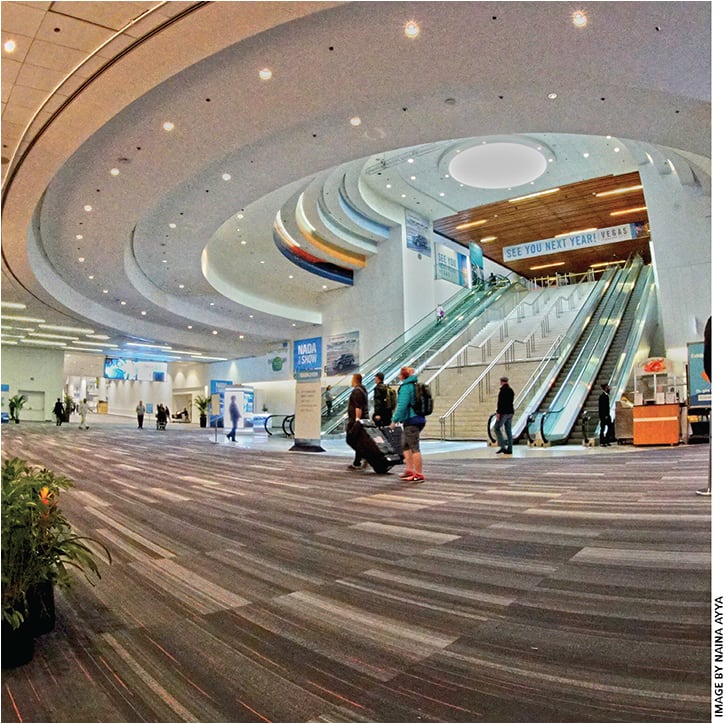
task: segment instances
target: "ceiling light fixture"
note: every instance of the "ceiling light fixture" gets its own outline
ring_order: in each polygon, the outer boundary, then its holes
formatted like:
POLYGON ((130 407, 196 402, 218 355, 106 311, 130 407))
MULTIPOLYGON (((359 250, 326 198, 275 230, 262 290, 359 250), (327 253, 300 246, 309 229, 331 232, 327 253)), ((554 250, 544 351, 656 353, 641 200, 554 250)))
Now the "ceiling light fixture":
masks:
POLYGON ((479 220, 465 223, 456 226, 455 229, 458 230, 463 230, 472 228, 483 225, 483 224, 487 223, 488 219, 479 220))
POLYGON ((168 345, 155 344, 147 343, 143 343, 127 342, 124 346, 129 346, 147 348, 153 349, 172 350, 172 347, 168 345))
POLYGON ((606 266, 613 264, 621 264, 626 262, 628 260, 622 259, 620 260, 608 261, 604 262, 594 263, 589 266, 592 268, 596 268, 606 266))
POLYGON ((553 92, 552 92, 547 95, 547 97, 548 99, 553 100, 557 98, 557 93, 553 92))
POLYGON ((604 197, 614 195, 622 194, 643 189, 643 184, 636 185, 627 187, 623 187, 601 192, 595 193, 595 197, 604 197))
POLYGON ((75 238, 78 240, 82 240, 84 238, 82 234, 77 234, 75 238))
POLYGON ((87 335, 94 333, 94 329, 86 328, 79 328, 67 326, 55 325, 42 323, 38 325, 41 329, 64 332, 81 334, 87 335))
POLYGON ((116 344, 105 342, 92 342, 84 340, 79 340, 78 344, 94 347, 100 347, 105 348, 107 347, 118 348, 118 345, 116 344))
POLYGON ((488 237, 484 237, 479 240, 480 243, 485 243, 493 241, 497 239, 497 236, 486 236, 488 237))
POLYGON ((174 123, 169 121, 165 121, 162 126, 163 130, 168 131, 166 132, 172 131, 175 127, 174 123))
POLYGON ((128 303, 125 301, 120 301, 120 305, 124 306, 128 303))
POLYGON ((404 33, 408 38, 413 39, 417 37, 420 33, 420 27, 414 20, 410 20, 405 23, 404 29, 404 33))
POLYGON ((350 118, 350 124, 355 127, 360 126, 362 122, 361 118, 357 116, 350 118))
POLYGON ((272 75, 272 71, 268 68, 264 68, 260 70, 258 74, 260 79, 264 81, 271 79, 272 75))
POLYGON ((567 232, 563 233, 557 234, 552 238, 560 238, 574 235, 593 231, 597 230, 597 227, 591 227, 567 232))
POLYGON ((452 158, 447 169, 455 180, 470 187, 496 189, 514 187, 528 183, 538 178, 545 172, 547 165, 545 157, 533 147, 520 143, 502 142, 483 145, 479 144, 466 149, 452 158))
POLYGON ((565 265, 565 262, 555 262, 557 263, 553 263, 535 266, 531 266, 530 269, 531 271, 538 270, 548 268, 557 267, 565 265))
POLYGON ((28 334, 32 337, 38 337, 46 339, 55 339, 74 340, 78 340, 78 336, 73 336, 56 334, 43 332, 37 332, 33 331, 28 334))
POLYGON ((14 52, 17 46, 16 42, 14 40, 10 39, 11 40, 7 40, 4 44, 3 47, 6 52, 10 53, 14 52))
POLYGON ((223 173, 222 175, 222 179, 225 181, 230 181, 232 177, 231 178, 231 174, 227 173, 223 173))
POLYGON ((26 304, 6 301, 2 301, 0 304, 1 308, 14 309, 19 310, 26 309, 26 304))
POLYGON ((648 206, 641 206, 639 207, 635 207, 628 209, 610 212, 610 216, 619 216, 637 212, 646 211, 648 206))
POLYGON ((105 335, 97 334, 88 334, 90 335, 86 335, 89 339, 104 340, 110 340, 109 336, 105 335))
POLYGON ((177 226, 176 223, 172 222, 171 221, 168 225, 170 229, 174 229, 178 227, 177 226))
POLYGON ((26 338, 22 340, 22 344, 34 344, 38 345, 45 346, 66 347, 66 343, 48 340, 40 339, 30 339, 26 338))
POLYGON ((32 323, 44 323, 46 320, 38 318, 24 316, 12 315, 8 315, 2 314, 0 317, 3 320, 9 320, 25 322, 32 323))
POLYGON ((83 206, 85 212, 90 212, 93 210, 93 207, 89 204, 83 206))
POLYGON ((588 22, 587 16, 585 12, 581 10, 577 10, 572 13, 572 22, 575 27, 581 28, 586 26, 588 22))
POLYGON ((555 193, 560 191, 559 187, 550 189, 526 195, 509 199, 508 201, 511 203, 515 203, 523 200, 527 200, 538 197, 555 193))
POLYGON ((120 171, 119 169, 114 167, 110 169, 110 173, 112 176, 116 176, 120 175, 120 171))
POLYGON ((85 262, 85 257, 78 257, 78 262, 82 263, 85 262))

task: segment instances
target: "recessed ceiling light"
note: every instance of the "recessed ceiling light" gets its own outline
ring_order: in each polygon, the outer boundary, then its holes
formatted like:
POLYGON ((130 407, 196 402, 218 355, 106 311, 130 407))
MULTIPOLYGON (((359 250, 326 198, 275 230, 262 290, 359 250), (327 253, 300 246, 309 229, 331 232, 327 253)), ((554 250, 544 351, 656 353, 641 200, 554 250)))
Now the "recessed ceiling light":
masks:
POLYGON ((289 279, 293 279, 294 278, 292 274, 291 273, 288 277, 289 279))
POLYGON ((244 214, 240 212, 236 216, 236 218, 240 220, 244 218, 244 214))
POLYGON ((246 245, 247 243, 247 241, 245 240, 241 240, 240 243, 242 245, 246 245))
POLYGON ((102 293, 107 294, 108 294, 109 289, 108 291, 108 289, 104 289, 103 288, 102 293))
POLYGON ((215 306, 215 302, 210 302, 210 304, 209 302, 210 306, 215 306))
POLYGON ((188 325, 187 327, 188 329, 192 329, 193 327, 193 325, 188 325))
POLYGON ((142 310, 141 313, 142 316, 146 316, 147 314, 148 313, 144 310, 142 310))
POLYGON ((239 339, 244 339, 244 335, 242 334, 240 334, 239 337, 239 339))
POLYGON ((88 204, 83 207, 86 212, 91 212, 93 207, 90 205, 88 204))
POLYGON ((119 169, 114 167, 115 168, 110 169, 110 174, 113 176, 117 176, 120 174, 120 170, 119 169))
POLYGON ((165 121, 162 126, 165 131, 172 131, 175 127, 174 123, 169 121, 165 121))
POLYGON ((88 279, 91 280, 95 279, 94 278, 94 275, 88 275, 88 279))
POLYGON ((402 193, 401 196, 401 198, 406 198, 406 194, 404 193, 402 193))
POLYGON ((82 240, 84 238, 82 234, 77 234, 75 238, 78 240, 82 240))
POLYGON ((420 33, 420 27, 414 20, 410 20, 405 23, 404 29, 404 33, 408 38, 412 39, 417 37, 420 33))
POLYGON ((167 264, 168 262, 168 260, 166 259, 162 259, 162 263, 167 264))
POLYGON ((271 79, 272 75, 272 71, 268 68, 264 68, 259 71, 259 78, 262 80, 266 80, 264 81, 271 79))
POLYGON ((232 179, 231 174, 227 173, 223 173, 222 175, 222 179, 225 181, 228 181, 232 179))
POLYGON ((212 334, 215 335, 219 334, 218 333, 218 331, 216 330, 212 330, 212 334))
POLYGON ((445 192, 440 192, 439 195, 440 197, 444 197, 445 196, 445 192))
POLYGON ((85 262, 85 257, 78 257, 78 262, 82 263, 85 262))
POLYGON ((416 176, 415 175, 411 175, 413 176, 410 176, 410 180, 416 180, 416 176))
POLYGON ((184 284, 180 284, 178 285, 180 289, 183 289, 184 288, 184 284))
POLYGON ((3 47, 6 52, 11 53, 15 50, 17 46, 15 41, 13 40, 9 40, 4 43, 3 47))
POLYGON ((387 183, 386 186, 387 189, 389 189, 393 186, 389 183, 387 183))
POLYGON ((557 98, 557 93, 552 92, 547 95, 547 97, 548 99, 553 100, 557 98))
POLYGON ((328 287, 328 286, 324 284, 323 286, 322 284, 322 289, 327 289, 328 287))
POLYGON ((254 315, 250 314, 249 317, 250 319, 254 318, 254 315))
POLYGON ((260 260, 260 264, 264 264, 265 262, 265 260, 260 260))
POLYGON ((12 309, 24 309, 28 306, 23 303, 19 303, 6 301, 2 301, 0 304, 3 308, 12 309))
POLYGON ((350 124, 353 126, 360 126, 362 122, 361 118, 357 116, 350 118, 350 124))
POLYGON ((588 21, 587 17, 585 12, 581 10, 577 10, 572 13, 572 22, 576 27, 581 28, 586 26, 588 21))
POLYGON ((126 301, 122 301, 119 303, 123 306, 125 306, 127 304, 126 301))
POLYGON ((176 223, 172 222, 168 224, 169 228, 173 229, 177 228, 177 227, 176 223))
POLYGON ((415 162, 415 158, 411 157, 407 159, 407 161, 409 164, 413 164, 415 162))
POLYGON ((615 153, 617 153, 621 151, 620 147, 616 147, 618 146, 614 147, 614 149, 613 149, 615 153))
POLYGON ((590 154, 588 152, 584 152, 583 155, 584 158, 589 158, 590 154))

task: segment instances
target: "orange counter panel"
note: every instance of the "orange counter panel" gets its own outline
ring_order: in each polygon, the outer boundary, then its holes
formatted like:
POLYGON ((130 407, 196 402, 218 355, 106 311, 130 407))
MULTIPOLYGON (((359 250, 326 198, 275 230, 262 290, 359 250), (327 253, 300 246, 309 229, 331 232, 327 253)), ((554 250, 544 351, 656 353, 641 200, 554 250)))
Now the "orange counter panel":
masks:
POLYGON ((680 419, 681 409, 679 404, 665 404, 663 405, 655 405, 637 406, 633 408, 633 445, 674 445, 680 443, 680 419))

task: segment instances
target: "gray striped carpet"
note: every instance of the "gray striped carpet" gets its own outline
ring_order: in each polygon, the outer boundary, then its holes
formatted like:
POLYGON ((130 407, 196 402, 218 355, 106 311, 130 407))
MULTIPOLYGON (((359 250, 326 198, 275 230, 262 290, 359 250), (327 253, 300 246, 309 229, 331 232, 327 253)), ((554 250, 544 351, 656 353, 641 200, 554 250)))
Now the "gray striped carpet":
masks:
POLYGON ((64 425, 3 425, 2 457, 18 456, 72 477, 78 487, 62 495, 62 506, 77 528, 107 543, 115 559, 95 588, 83 581, 57 595, 58 620, 54 631, 38 639, 35 658, 25 667, 2 672, 2 721, 72 722, 202 721, 209 722, 583 722, 710 721, 710 636, 711 502, 693 493, 707 483, 708 449, 704 444, 584 457, 427 460, 425 484, 400 483, 398 475, 348 472, 348 457, 214 446, 205 431, 137 431, 131 423, 83 431, 64 425))

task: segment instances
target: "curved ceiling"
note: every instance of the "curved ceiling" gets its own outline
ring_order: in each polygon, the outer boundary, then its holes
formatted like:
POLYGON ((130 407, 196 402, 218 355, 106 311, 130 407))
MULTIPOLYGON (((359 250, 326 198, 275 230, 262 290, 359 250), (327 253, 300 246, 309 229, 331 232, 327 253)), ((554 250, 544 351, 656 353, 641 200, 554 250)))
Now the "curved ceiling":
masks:
MULTIPOLYGON (((349 270, 359 268, 385 238, 374 231, 366 241, 338 214, 340 241, 333 248, 316 227, 317 197, 333 201, 330 189, 346 183, 352 195, 372 195, 436 219, 504 199, 512 190, 463 187, 441 173, 446 159, 460 149, 487 138, 545 145, 555 156, 536 188, 635 170, 639 161, 631 152, 612 157, 605 137, 646 142, 659 150, 680 149, 697 159, 710 157, 710 4, 697 2, 593 3, 584 29, 572 25, 569 5, 562 3, 411 2, 295 3, 160 3, 185 7, 182 15, 129 47, 66 103, 5 177, 3 192, 3 301, 26 304, 23 314, 55 324, 91 327, 121 347, 130 341, 163 344, 229 358, 258 354, 321 320, 321 296, 346 284, 307 272, 281 253, 273 238, 276 215, 284 228, 302 217, 306 229, 298 251, 349 270), (421 35, 411 40, 402 30, 411 18, 419 24, 421 35), (272 72, 266 81, 258 74, 264 67, 272 72)), ((14 94, 10 93, 3 110, 3 131, 14 94)), ((385 227, 386 219, 372 212, 370 222, 385 227)), ((78 3, 51 3, 55 10, 78 3)))

